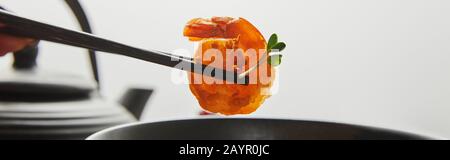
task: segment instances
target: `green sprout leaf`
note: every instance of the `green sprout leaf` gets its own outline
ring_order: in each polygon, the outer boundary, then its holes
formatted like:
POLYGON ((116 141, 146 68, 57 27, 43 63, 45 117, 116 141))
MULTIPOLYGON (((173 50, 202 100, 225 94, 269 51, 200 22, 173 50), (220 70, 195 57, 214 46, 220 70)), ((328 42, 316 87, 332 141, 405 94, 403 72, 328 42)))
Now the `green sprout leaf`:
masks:
POLYGON ((274 45, 278 43, 278 38, 277 34, 272 34, 268 42, 267 48, 269 52, 270 52, 270 51, 274 45))
MULTIPOLYGON (((286 48, 286 44, 283 42, 278 42, 278 38, 277 34, 272 34, 267 44, 267 54, 271 53, 272 52, 280 52, 286 48)), ((270 55, 267 60, 268 64, 273 66, 274 67, 275 67, 281 64, 282 55, 280 54, 273 54, 275 55, 270 55)))
POLYGON ((275 55, 273 55, 269 56, 268 60, 268 64, 273 66, 275 67, 281 64, 282 56, 283 55, 277 54, 275 55))
POLYGON ((280 52, 286 48, 286 44, 283 42, 278 42, 280 43, 276 43, 273 47, 272 45, 271 51, 276 52, 280 52))

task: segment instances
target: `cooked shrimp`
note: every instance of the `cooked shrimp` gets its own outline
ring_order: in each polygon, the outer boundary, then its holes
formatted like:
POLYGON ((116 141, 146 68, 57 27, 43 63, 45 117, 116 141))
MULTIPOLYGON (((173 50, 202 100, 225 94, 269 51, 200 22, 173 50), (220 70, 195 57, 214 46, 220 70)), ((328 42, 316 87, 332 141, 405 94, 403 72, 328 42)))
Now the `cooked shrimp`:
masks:
MULTIPOLYGON (((195 53, 194 58, 196 62, 238 72, 241 73, 253 66, 250 60, 259 60, 265 53, 267 44, 265 39, 259 31, 249 22, 242 18, 218 17, 214 17, 209 19, 196 18, 188 22, 184 30, 184 35, 193 41, 198 41, 200 44, 198 49, 195 53), (204 54, 210 49, 214 49, 219 52, 220 57, 211 58, 204 54), (226 50, 232 50, 233 55, 231 61, 232 67, 227 66, 226 57, 231 57, 227 54, 226 50), (221 56, 223 63, 216 64, 212 61, 217 61, 221 56), (245 64, 236 63, 240 57, 245 64), (251 50, 255 52, 247 52, 251 50)), ((218 80, 222 83, 208 83, 204 82, 212 79, 211 77, 203 76, 201 81, 197 82, 195 78, 199 74, 193 73, 189 73, 190 87, 191 91, 197 99, 201 107, 206 110, 213 113, 219 113, 224 115, 243 114, 248 114, 256 111, 265 99, 269 97, 268 90, 272 85, 274 78, 274 68, 265 62, 262 65, 258 66, 258 70, 254 74, 250 74, 251 83, 249 85, 235 84, 231 84, 218 80), (261 73, 267 73, 262 75, 261 73)))

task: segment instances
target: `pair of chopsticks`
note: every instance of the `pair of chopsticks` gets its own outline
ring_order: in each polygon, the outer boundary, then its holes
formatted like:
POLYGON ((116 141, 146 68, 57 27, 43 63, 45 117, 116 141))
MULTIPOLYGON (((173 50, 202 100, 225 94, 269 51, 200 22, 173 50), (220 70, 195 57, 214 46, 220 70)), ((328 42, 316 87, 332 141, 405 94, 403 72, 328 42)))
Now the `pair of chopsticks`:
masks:
POLYGON ((203 74, 207 68, 209 73, 213 73, 210 76, 221 80, 225 80, 234 83, 245 84, 249 83, 248 77, 245 73, 241 74, 234 72, 226 71, 222 69, 194 63, 193 58, 180 56, 164 52, 153 50, 146 50, 137 48, 99 37, 92 34, 76 31, 55 26, 24 18, 7 11, 0 9, 0 23, 5 24, 7 27, 0 29, 1 32, 13 35, 27 37, 78 47, 109 53, 121 55, 138 59, 157 64, 169 67, 196 73, 203 74), (214 73, 224 73, 220 75, 215 75, 214 73))

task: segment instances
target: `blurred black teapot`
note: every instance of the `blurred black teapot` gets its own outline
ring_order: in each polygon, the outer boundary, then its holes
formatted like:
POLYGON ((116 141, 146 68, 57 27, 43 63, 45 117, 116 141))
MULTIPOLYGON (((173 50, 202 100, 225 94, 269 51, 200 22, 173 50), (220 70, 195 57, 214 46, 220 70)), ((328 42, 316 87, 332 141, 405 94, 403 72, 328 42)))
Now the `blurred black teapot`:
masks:
MULTIPOLYGON (((128 90, 119 102, 108 101, 99 94, 99 87, 98 74, 95 51, 90 50, 89 52, 94 76, 97 81, 84 79, 78 76, 65 73, 59 73, 41 70, 36 67, 36 60, 38 53, 38 43, 14 54, 14 62, 13 66, 14 70, 0 73, 0 139, 83 139, 95 132, 113 126, 136 121, 140 116, 153 90, 147 89, 132 88, 128 90)), ((66 2, 75 14, 84 32, 90 32, 89 24, 80 4, 75 0, 66 0, 66 2)))

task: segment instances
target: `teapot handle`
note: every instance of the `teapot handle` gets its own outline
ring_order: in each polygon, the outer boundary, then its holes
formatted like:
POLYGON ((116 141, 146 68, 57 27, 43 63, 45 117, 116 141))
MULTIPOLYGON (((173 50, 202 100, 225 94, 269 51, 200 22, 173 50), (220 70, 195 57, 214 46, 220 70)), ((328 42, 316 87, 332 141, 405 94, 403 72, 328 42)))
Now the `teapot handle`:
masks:
MULTIPOLYGON (((88 33, 92 33, 92 30, 87 16, 82 6, 79 2, 78 0, 65 0, 66 3, 69 7, 77 19, 82 31, 88 33)), ((99 72, 97 60, 96 51, 94 50, 88 50, 91 65, 92 73, 94 78, 97 83, 97 89, 100 89, 100 85, 99 72)))
MULTIPOLYGON (((92 33, 91 25, 89 24, 89 20, 86 14, 86 13, 78 0, 65 0, 66 3, 72 11, 76 18, 80 26, 82 31, 88 33, 92 33)), ((89 59, 91 63, 92 75, 93 73, 94 78, 97 83, 97 89, 100 89, 100 79, 98 71, 97 58, 96 53, 95 55, 95 50, 88 50, 89 55, 89 59)))
MULTIPOLYGON (((36 67, 36 61, 38 54, 39 48, 38 50, 37 42, 36 44, 25 48, 21 51, 15 52, 14 57, 13 67, 18 70, 31 70, 36 67)), ((92 33, 92 29, 91 28, 86 14, 80 3, 76 0, 65 0, 66 3, 70 8, 77 19, 82 30, 83 31, 88 33, 92 33)), ((97 88, 100 89, 100 84, 98 67, 97 62, 96 54, 94 50, 88 50, 89 55, 90 59, 91 67, 93 75, 94 78, 97 83, 97 88)), ((0 9, 4 9, 1 6, 0 9)))

